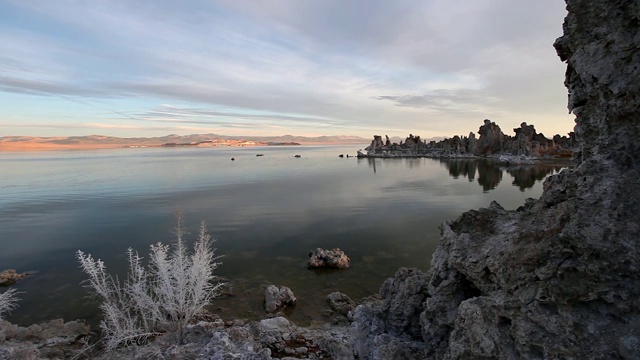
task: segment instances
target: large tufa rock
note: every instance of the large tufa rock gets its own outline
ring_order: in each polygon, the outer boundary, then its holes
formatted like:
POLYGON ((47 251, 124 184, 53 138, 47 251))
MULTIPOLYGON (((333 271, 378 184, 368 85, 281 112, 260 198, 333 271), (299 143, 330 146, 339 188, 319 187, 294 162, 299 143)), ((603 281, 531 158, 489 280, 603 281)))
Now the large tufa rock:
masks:
MULTIPOLYGON (((442 225, 442 241, 434 254, 428 274, 400 272, 383 286, 381 303, 357 307, 353 326, 358 354, 362 359, 383 359, 390 349, 405 351, 404 358, 452 359, 457 358, 563 358, 586 359, 612 358, 633 359, 640 353, 640 245, 637 235, 640 231, 640 176, 640 48, 640 3, 636 1, 567 0, 568 15, 564 25, 565 35, 556 41, 555 46, 561 59, 567 62, 566 84, 569 91, 569 109, 577 116, 575 132, 579 147, 577 168, 547 178, 542 196, 538 200, 530 199, 516 211, 507 211, 494 201, 488 208, 470 211, 442 225), (423 299, 398 306, 389 306, 402 299, 423 299)), ((499 137, 493 136, 489 143, 496 143, 499 137)))
POLYGON ((274 285, 269 285, 265 290, 265 309, 268 313, 272 313, 279 309, 283 308, 287 306, 292 306, 296 304, 296 299, 293 293, 289 287, 283 286, 278 287, 274 285))
POLYGON ((467 143, 468 141, 466 152, 469 154, 476 154, 477 152, 478 143, 474 133, 470 131, 468 138, 467 143))
POLYGON ((317 248, 309 253, 308 268, 330 268, 345 269, 350 266, 350 260, 348 256, 341 250, 337 248, 330 250, 326 250, 319 248, 317 248))
MULTIPOLYGON (((374 138, 369 146, 364 149, 367 150, 368 154, 374 154, 384 149, 388 149, 389 145, 385 146, 385 142, 384 144, 380 135, 374 135, 374 138)), ((387 144, 388 144, 390 143, 387 136, 387 144)))
POLYGON ((479 128, 478 133, 480 136, 478 142, 478 149, 479 153, 487 155, 496 153, 500 152, 503 148, 503 144, 505 139, 505 135, 497 124, 485 118, 483 125, 479 128))

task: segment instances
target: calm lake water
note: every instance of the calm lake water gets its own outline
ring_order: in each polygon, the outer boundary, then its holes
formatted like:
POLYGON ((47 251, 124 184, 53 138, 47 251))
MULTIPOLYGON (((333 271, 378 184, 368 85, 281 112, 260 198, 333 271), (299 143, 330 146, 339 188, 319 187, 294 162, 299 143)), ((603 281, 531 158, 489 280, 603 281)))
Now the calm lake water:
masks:
POLYGON ((206 221, 223 263, 216 273, 230 281, 229 291, 233 296, 215 300, 211 309, 224 318, 254 319, 264 316, 263 295, 267 283, 291 287, 299 303, 285 314, 302 326, 321 320, 326 295, 334 291, 344 292, 355 300, 376 293, 382 282, 402 266, 428 269, 431 257, 440 239, 438 225, 471 208, 487 207, 493 199, 510 210, 520 206, 526 198, 541 195, 543 178, 559 171, 563 166, 538 165, 534 167, 500 168, 486 162, 465 160, 337 158, 339 154, 355 154, 359 146, 298 146, 253 148, 161 148, 25 153, 0 153, 0 270, 10 268, 34 273, 15 285, 22 293, 20 308, 8 316, 9 320, 24 325, 60 317, 67 319, 85 318, 94 323, 99 317, 96 303, 87 297, 87 291, 79 283, 85 278, 74 257, 78 248, 106 261, 109 270, 122 276, 126 270, 125 250, 130 246, 145 256, 151 243, 170 242, 177 209, 183 208, 187 226, 196 234, 200 220, 206 221), (329 248, 340 247, 351 259, 351 268, 343 271, 313 271, 306 268, 307 253, 317 247, 329 248))

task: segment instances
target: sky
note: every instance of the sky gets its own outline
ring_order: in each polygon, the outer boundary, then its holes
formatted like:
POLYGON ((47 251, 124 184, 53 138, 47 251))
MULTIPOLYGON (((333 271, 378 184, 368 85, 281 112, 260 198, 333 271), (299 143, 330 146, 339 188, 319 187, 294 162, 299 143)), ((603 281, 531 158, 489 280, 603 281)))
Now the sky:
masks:
POLYGON ((134 1, 0 0, 0 136, 15 135, 33 136, 100 135, 131 137, 202 133, 233 135, 355 135, 369 138, 374 134, 406 137, 410 132, 426 138, 474 133, 486 118, 496 122, 507 135, 524 121, 546 135, 569 133, 575 124, 567 109, 567 91, 563 84, 565 68, 551 45, 561 34, 566 5, 560 0, 517 1, 511 0, 273 0, 255 1, 233 0, 138 0, 134 1))

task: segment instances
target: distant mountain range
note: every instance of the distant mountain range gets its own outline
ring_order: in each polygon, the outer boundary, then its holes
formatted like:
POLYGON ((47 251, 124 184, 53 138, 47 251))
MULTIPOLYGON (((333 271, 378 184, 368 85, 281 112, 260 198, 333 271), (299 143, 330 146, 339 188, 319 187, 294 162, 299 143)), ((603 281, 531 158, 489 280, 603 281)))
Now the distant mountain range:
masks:
POLYGON ((285 143, 290 145, 296 144, 354 144, 367 145, 371 140, 355 136, 325 136, 311 137, 287 135, 279 136, 231 136, 215 134, 202 134, 180 135, 172 134, 167 136, 157 137, 151 137, 125 138, 96 135, 85 136, 51 137, 11 136, 0 137, 0 150, 24 150, 90 148, 139 147, 163 146, 169 144, 200 144, 212 146, 212 144, 234 146, 259 145, 269 145, 285 143))

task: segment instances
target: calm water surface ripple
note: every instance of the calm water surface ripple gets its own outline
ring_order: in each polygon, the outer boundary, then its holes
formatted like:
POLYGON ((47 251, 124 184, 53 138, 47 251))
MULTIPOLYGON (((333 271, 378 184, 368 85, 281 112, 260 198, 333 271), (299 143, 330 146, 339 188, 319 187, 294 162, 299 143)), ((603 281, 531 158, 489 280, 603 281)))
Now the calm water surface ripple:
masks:
POLYGON ((20 306, 7 319, 24 325, 60 317, 67 319, 83 318, 95 322, 99 317, 96 303, 87 298, 87 291, 80 284, 84 277, 74 257, 78 249, 104 260, 111 272, 124 276, 126 269, 125 251, 130 246, 145 256, 152 242, 170 242, 175 212, 184 208, 187 226, 195 233, 201 219, 207 222, 219 254, 224 255, 218 274, 229 280, 228 296, 214 301, 211 309, 225 318, 253 319, 264 316, 263 295, 266 284, 286 285, 294 291, 299 304, 285 313, 302 326, 321 320, 326 295, 334 291, 344 292, 356 300, 377 292, 380 284, 402 266, 428 269, 432 253, 440 240, 438 224, 457 217, 464 210, 488 206, 493 199, 510 210, 520 206, 526 197, 539 197, 544 177, 559 171, 563 166, 541 165, 527 167, 501 168, 486 162, 463 160, 338 158, 338 154, 354 154, 358 147, 318 146, 252 148, 162 148, 24 153, 0 153, 0 269, 13 268, 34 273, 15 286, 22 292, 20 306), (352 267, 344 271, 313 271, 306 269, 307 252, 317 247, 342 248, 352 259, 352 267))

